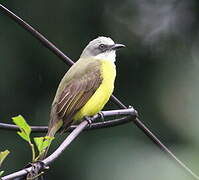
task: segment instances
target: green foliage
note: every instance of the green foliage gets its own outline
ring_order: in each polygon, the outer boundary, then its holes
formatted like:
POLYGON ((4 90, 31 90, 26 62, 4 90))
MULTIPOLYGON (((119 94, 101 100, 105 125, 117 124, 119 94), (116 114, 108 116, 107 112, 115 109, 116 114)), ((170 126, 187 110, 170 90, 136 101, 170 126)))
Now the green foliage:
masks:
MULTIPOLYGON (((0 152, 0 168, 3 162, 10 152, 7 150, 0 152)), ((0 171, 0 176, 3 176, 1 175, 5 172, 4 171, 0 171)))
POLYGON ((31 129, 27 122, 26 121, 23 117, 24 116, 19 115, 17 116, 12 118, 13 121, 19 128, 21 130, 16 133, 23 139, 28 142, 29 145, 31 149, 32 153, 32 162, 34 162, 38 160, 41 155, 45 152, 46 148, 48 148, 49 147, 51 143, 54 138, 55 137, 44 136, 46 137, 35 137, 34 140, 36 146, 38 151, 38 155, 36 155, 36 152, 35 147, 31 140, 30 133, 31 135, 31 129))
POLYGON ((39 154, 43 154, 47 147, 49 147, 51 143, 54 138, 55 137, 46 136, 44 137, 35 137, 34 140, 35 143, 39 152, 39 154))
POLYGON ((10 152, 7 150, 0 152, 0 168, 3 162, 10 152))
POLYGON ((0 176, 2 176, 4 172, 5 171, 0 171, 0 176))
POLYGON ((30 142, 30 137, 31 129, 29 125, 27 123, 23 117, 24 116, 19 115, 17 116, 12 118, 12 119, 16 125, 20 128, 20 131, 17 132, 19 136, 20 136, 25 140, 28 142, 30 142))

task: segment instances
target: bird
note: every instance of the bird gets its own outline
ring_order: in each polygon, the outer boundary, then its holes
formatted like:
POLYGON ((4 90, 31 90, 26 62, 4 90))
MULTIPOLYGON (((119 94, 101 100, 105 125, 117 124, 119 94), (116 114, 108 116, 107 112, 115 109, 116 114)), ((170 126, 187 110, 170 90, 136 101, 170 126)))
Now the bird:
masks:
POLYGON ((100 112, 108 101, 113 92, 114 88, 114 84, 116 75, 116 67, 115 63, 116 59, 116 50, 125 47, 125 45, 116 43, 109 37, 101 36, 89 42, 88 44, 82 52, 80 57, 78 61, 76 61, 66 73, 62 79, 59 85, 51 107, 50 120, 48 128, 47 136, 54 137, 56 133, 60 128, 65 131, 70 125, 75 124, 80 121, 86 117, 92 116, 100 112))

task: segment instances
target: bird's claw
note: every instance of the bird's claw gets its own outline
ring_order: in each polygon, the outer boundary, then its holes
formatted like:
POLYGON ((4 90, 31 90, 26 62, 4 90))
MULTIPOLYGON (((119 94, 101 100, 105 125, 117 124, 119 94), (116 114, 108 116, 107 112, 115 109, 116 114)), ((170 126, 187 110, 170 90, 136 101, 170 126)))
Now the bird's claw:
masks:
POLYGON ((98 114, 100 118, 104 123, 105 120, 104 115, 102 111, 101 110, 98 114))
POLYGON ((84 118, 88 123, 88 127, 89 129, 91 125, 93 121, 93 120, 90 116, 85 116, 84 118))

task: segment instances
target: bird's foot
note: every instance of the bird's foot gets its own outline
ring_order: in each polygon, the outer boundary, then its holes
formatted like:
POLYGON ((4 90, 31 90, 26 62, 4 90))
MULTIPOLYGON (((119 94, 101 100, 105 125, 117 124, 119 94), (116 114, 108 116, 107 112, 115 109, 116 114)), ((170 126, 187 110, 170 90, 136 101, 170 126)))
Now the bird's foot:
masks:
POLYGON ((85 116, 84 118, 88 123, 88 127, 89 129, 93 121, 93 118, 89 116, 85 116))
POLYGON ((98 114, 100 119, 104 122, 105 120, 104 115, 102 111, 101 110, 98 114))

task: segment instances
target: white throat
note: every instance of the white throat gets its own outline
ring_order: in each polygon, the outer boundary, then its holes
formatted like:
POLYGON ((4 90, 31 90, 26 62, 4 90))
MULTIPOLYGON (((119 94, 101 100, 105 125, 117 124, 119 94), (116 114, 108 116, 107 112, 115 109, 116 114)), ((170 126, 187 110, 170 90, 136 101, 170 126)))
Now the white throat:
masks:
POLYGON ((105 60, 110 61, 114 63, 116 60, 116 55, 115 51, 106 51, 108 52, 101 53, 93 57, 96 59, 103 60, 105 60))

